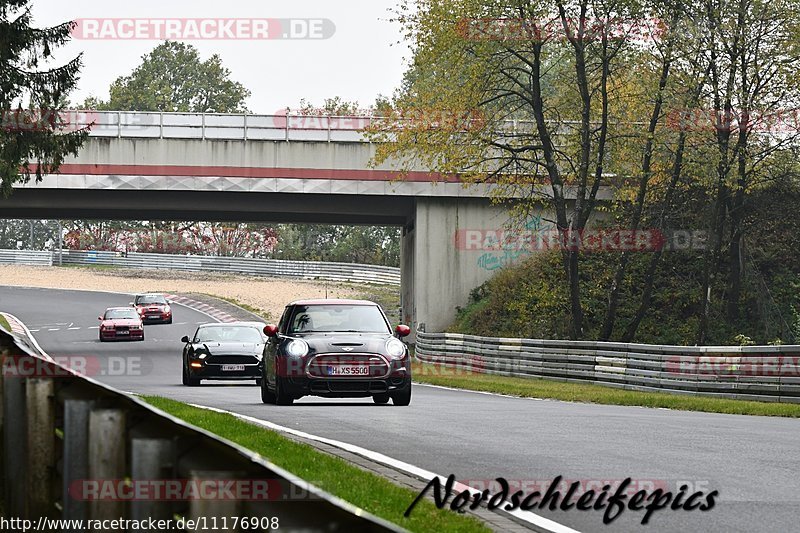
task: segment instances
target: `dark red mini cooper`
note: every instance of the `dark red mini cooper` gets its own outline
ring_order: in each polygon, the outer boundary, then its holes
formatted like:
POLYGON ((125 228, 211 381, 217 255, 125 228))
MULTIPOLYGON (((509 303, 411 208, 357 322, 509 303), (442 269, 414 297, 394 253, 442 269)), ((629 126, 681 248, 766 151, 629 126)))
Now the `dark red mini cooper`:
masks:
POLYGON ((270 339, 264 350, 264 377, 261 382, 261 396, 264 403, 290 404, 296 399, 309 395, 337 398, 370 397, 378 404, 386 404, 391 399, 394 405, 409 405, 411 398, 411 368, 407 345, 399 339, 411 333, 408 326, 401 325, 393 332, 386 316, 380 306, 372 301, 321 299, 297 301, 287 305, 278 326, 268 325, 263 329, 270 339))
POLYGON ((160 322, 168 324, 172 323, 173 316, 171 306, 165 296, 161 294, 151 293, 136 295, 134 301, 130 303, 137 311, 141 317, 143 322, 160 322))

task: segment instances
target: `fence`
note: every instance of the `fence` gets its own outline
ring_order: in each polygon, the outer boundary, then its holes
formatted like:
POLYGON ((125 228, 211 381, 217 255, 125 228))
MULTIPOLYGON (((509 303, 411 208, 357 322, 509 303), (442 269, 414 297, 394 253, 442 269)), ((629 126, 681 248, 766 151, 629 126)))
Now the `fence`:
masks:
MULTIPOLYGON (((3 516, 24 519, 60 518, 74 520, 174 520, 177 516, 186 520, 203 521, 213 529, 304 531, 403 531, 398 527, 373 516, 301 480, 250 451, 157 410, 139 400, 70 371, 27 348, 18 337, 0 328, 2 427, 3 516), (238 517, 250 527, 234 527, 233 523, 238 517), (265 527, 275 517, 279 527, 265 527), (261 487, 256 499, 252 487, 261 487), (172 493, 189 497, 164 497, 172 493), (153 493, 161 487, 160 498, 153 493)), ((56 530, 35 520, 39 530, 56 530)))
MULTIPOLYGON (((331 262, 313 262, 207 256, 195 256, 143 253, 131 253, 124 255, 116 252, 63 250, 61 258, 64 265, 101 265, 131 268, 170 269, 193 271, 210 271, 262 276, 325 280, 330 281, 395 285, 400 286, 400 269, 395 267, 331 262)), ((58 261, 58 252, 36 252, 9 250, 0 250, 0 262, 50 265, 58 261)))
POLYGON ((418 333, 416 340, 416 357, 421 361, 438 364, 455 372, 470 372, 541 378, 574 383, 591 383, 631 390, 650 392, 664 392, 760 401, 800 403, 800 346, 692 347, 596 342, 495 338, 447 333, 418 333))
POLYGON ((0 263, 38 265, 51 266, 53 263, 53 254, 47 251, 14 250, 0 249, 0 263))
POLYGON ((287 141, 364 142, 363 130, 377 119, 365 116, 310 116, 290 114, 263 115, 255 114, 174 113, 107 111, 68 111, 65 115, 73 127, 80 127, 92 124, 91 137, 209 139, 287 141))

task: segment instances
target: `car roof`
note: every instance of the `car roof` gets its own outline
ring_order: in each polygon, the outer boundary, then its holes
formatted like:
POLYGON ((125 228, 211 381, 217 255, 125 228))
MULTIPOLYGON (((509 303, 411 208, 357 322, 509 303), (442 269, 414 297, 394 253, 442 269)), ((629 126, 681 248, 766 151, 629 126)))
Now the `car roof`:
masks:
POLYGON ((106 309, 106 313, 108 311, 114 310, 118 310, 135 311, 132 307, 126 306, 121 306, 117 307, 110 307, 106 309))
POLYGON ((226 323, 218 322, 200 324, 198 327, 202 328, 207 327, 229 327, 233 326, 242 327, 250 327, 263 328, 266 324, 262 322, 252 321, 237 321, 233 322, 224 322, 226 323))
POLYGON ((305 305, 353 305, 374 306, 378 306, 378 304, 374 302, 366 300, 348 299, 308 299, 304 300, 299 300, 291 302, 286 306, 305 305))
POLYGON ((165 296, 165 294, 164 293, 152 292, 148 292, 146 293, 138 293, 137 292, 136 297, 145 296, 165 296))

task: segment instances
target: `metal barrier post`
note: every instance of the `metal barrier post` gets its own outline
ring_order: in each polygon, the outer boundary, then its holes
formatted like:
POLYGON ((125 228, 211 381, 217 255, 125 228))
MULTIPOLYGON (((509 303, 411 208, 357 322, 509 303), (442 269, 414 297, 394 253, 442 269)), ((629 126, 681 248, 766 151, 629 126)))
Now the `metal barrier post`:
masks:
MULTIPOLYGON (((25 512, 25 498, 27 482, 26 469, 27 464, 26 435, 26 398, 23 379, 17 375, 9 375, 5 370, 9 367, 4 366, 3 409, 4 431, 3 436, 5 512, 7 516, 23 518, 27 516, 25 512)), ((29 356, 12 356, 6 358, 5 364, 10 358, 17 372, 22 365, 22 360, 36 364, 29 356)))
POLYGON ((55 421, 54 398, 54 383, 52 378, 29 378, 25 386, 27 413, 27 512, 30 517, 49 516, 54 515, 52 479, 55 468, 55 421))
MULTIPOLYGON (((131 477, 134 481, 141 480, 162 480, 174 478, 174 466, 175 448, 172 440, 163 438, 134 438, 131 442, 131 477)), ((130 506, 130 517, 135 520, 144 520, 150 518, 157 519, 170 519, 173 515, 171 501, 139 500, 133 499, 130 506)))
MULTIPOLYGON (((88 446, 89 451, 88 464, 89 479, 95 482, 112 483, 124 479, 126 474, 126 416, 123 410, 101 408, 92 410, 89 415, 88 446)), ((125 516, 125 506, 123 501, 92 499, 89 506, 91 519, 115 519, 125 516)))
MULTIPOLYGON (((231 517, 236 517, 241 516, 241 504, 239 500, 216 497, 209 499, 198 498, 190 500, 187 518, 199 521, 199 517, 225 519, 230 520, 231 517)), ((191 483, 199 487, 204 483, 212 482, 214 480, 231 480, 241 477, 241 472, 222 471, 191 470, 189 478, 191 483)))
POLYGON ((64 404, 64 430, 62 492, 63 518, 81 520, 88 518, 88 503, 77 494, 73 494, 71 490, 80 490, 76 487, 72 484, 89 478, 88 456, 89 450, 88 442, 89 438, 89 416, 95 401, 83 399, 65 399, 64 404))

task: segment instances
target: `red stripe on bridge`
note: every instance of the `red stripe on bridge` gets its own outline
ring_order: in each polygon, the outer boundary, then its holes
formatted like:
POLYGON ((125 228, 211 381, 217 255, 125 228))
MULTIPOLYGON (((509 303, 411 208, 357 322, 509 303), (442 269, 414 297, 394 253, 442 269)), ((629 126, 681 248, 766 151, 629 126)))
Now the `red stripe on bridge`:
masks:
POLYGON ((397 171, 383 170, 289 168, 233 167, 229 166, 153 165, 87 164, 65 163, 60 166, 59 174, 72 175, 130 175, 176 177, 217 177, 308 179, 331 180, 388 181, 433 182, 460 182, 458 176, 430 172, 414 171, 405 173, 397 171))

